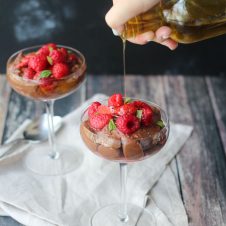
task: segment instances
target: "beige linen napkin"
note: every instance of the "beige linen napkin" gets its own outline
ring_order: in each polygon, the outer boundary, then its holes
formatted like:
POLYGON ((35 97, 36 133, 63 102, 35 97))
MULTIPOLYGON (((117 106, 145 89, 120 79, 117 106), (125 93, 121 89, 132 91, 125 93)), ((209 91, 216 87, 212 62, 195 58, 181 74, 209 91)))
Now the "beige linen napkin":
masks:
MULTIPOLYGON (((83 157, 83 162, 75 171, 63 176, 41 176, 34 174, 26 169, 23 165, 21 160, 26 151, 17 150, 12 156, 0 160, 0 206, 6 213, 14 218, 21 223, 28 226, 88 226, 90 217, 99 208, 105 205, 117 202, 119 199, 119 175, 118 164, 104 160, 96 156, 87 150, 80 137, 79 132, 79 126, 81 113, 91 102, 106 98, 103 94, 98 94, 87 101, 79 108, 64 118, 64 127, 57 135, 57 142, 69 145, 83 157)), ((158 219, 157 226, 188 226, 186 213, 178 190, 176 181, 169 164, 191 134, 192 130, 190 126, 176 124, 172 124, 169 139, 163 150, 147 160, 129 165, 128 172, 127 188, 128 192, 129 202, 142 206, 145 198, 150 198, 147 207, 158 219)), ((20 136, 24 124, 15 133, 13 138, 20 136)))

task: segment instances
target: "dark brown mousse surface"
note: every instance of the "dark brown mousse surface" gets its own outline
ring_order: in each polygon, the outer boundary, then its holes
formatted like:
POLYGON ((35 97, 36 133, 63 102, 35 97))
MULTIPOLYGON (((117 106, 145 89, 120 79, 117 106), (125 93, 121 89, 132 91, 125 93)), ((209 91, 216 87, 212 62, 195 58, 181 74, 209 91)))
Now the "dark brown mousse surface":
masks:
POLYGON ((131 135, 126 135, 122 133, 117 129, 110 132, 106 126, 100 131, 95 131, 91 128, 89 124, 89 120, 86 120, 82 123, 80 128, 81 136, 88 148, 96 154, 104 158, 109 160, 113 160, 123 162, 129 162, 138 161, 143 159, 159 151, 163 147, 167 140, 168 132, 166 127, 162 128, 156 124, 161 118, 159 109, 152 107, 154 113, 153 122, 150 126, 146 127, 142 127, 131 135))

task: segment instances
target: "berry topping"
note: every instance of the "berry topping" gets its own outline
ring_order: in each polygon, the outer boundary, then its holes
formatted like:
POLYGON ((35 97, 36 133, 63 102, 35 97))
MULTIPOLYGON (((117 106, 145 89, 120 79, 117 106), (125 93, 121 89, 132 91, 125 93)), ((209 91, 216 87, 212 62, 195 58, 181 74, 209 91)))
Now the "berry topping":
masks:
POLYGON ((153 111, 151 107, 147 104, 141 101, 135 101, 133 102, 136 107, 140 110, 142 110, 141 122, 143 124, 141 125, 148 126, 152 123, 153 115, 153 111))
POLYGON ((97 112, 98 108, 101 104, 98 102, 94 102, 89 106, 88 111, 88 113, 89 117, 95 113, 97 112))
POLYGON ((121 106, 117 109, 117 114, 120 115, 131 114, 135 114, 137 110, 137 109, 133 103, 127 103, 129 104, 125 104, 121 106))
POLYGON ((153 116, 153 112, 151 108, 152 107, 147 106, 145 107, 143 107, 142 110, 142 114, 141 121, 142 125, 147 126, 149 126, 152 122, 153 116))
POLYGON ((43 55, 48 56, 52 50, 56 49, 57 48, 56 44, 52 43, 47 43, 49 44, 44 45, 39 49, 37 53, 43 55))
POLYGON ((72 53, 68 55, 67 62, 69 63, 73 63, 77 61, 77 58, 75 54, 72 53))
POLYGON ((44 70, 45 69, 47 65, 47 61, 46 56, 38 54, 36 55, 35 55, 29 58, 28 67, 32 69, 37 72, 40 71, 44 70))
POLYGON ((127 134, 131 134, 138 130, 140 127, 140 122, 138 118, 136 116, 132 115, 123 115, 119 117, 118 117, 116 121, 116 125, 117 127, 122 133, 127 134))
POLYGON ((50 77, 46 77, 48 78, 41 78, 39 79, 40 87, 45 90, 52 91, 54 89, 55 85, 54 83, 54 79, 50 77))
POLYGON ((36 73, 33 69, 29 68, 25 68, 23 71, 23 78, 28 79, 33 79, 36 73))
POLYGON ((66 58, 63 52, 59 50, 52 50, 49 55, 49 56, 52 60, 53 64, 61 63, 65 63, 66 62, 66 58))
POLYGON ((53 64, 52 72, 53 76, 57 79, 59 79, 69 74, 69 68, 67 64, 62 63, 58 63, 54 65, 53 64))
POLYGON ((90 116, 90 127, 96 130, 100 130, 104 128, 109 122, 112 118, 112 116, 108 114, 94 114, 90 116))
POLYGON ((108 101, 108 105, 110 106, 119 107, 123 105, 123 98, 122 94, 113 94, 113 95, 109 97, 108 101))

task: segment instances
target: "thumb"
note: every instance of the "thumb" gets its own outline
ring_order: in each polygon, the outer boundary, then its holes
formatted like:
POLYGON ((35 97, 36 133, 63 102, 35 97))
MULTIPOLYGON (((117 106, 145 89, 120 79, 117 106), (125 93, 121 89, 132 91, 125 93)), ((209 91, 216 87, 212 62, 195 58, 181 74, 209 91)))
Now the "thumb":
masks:
POLYGON ((124 24, 130 19, 148 10, 154 6, 154 5, 160 1, 161 0, 116 0, 118 1, 114 1, 114 5, 112 7, 108 12, 106 15, 105 19, 107 23, 111 28, 116 29, 124 24))

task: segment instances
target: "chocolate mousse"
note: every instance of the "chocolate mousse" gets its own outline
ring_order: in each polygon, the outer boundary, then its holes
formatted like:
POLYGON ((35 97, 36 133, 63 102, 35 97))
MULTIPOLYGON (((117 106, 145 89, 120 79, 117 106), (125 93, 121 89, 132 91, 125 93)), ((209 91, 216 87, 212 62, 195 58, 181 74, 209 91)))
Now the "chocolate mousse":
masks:
MULTIPOLYGON (((164 145, 168 137, 168 126, 161 114, 162 110, 155 105, 148 103, 135 100, 130 100, 129 104, 127 103, 122 103, 122 106, 118 106, 119 99, 117 103, 109 106, 109 101, 107 106, 103 104, 94 104, 89 107, 83 116, 80 130, 81 136, 88 148, 96 154, 106 159, 122 162, 130 162, 142 160, 159 151, 164 145), (128 109, 127 113, 121 114, 122 110, 121 109, 123 105, 123 109, 128 109), (130 105, 134 105, 136 112, 132 111, 130 105)), ((112 96, 108 99, 112 100, 112 96)))
POLYGON ((17 92, 22 95, 36 100, 40 100, 44 101, 54 99, 62 98, 71 93, 84 81, 85 77, 86 63, 85 65, 84 57, 79 52, 68 47, 62 47, 52 43, 50 43, 37 48, 29 48, 21 51, 15 54, 8 60, 7 67, 7 79, 13 89, 17 92))

